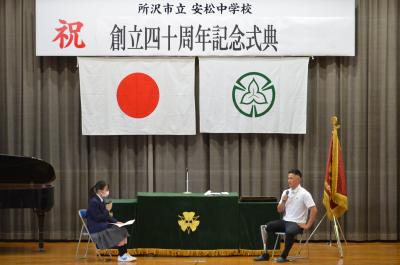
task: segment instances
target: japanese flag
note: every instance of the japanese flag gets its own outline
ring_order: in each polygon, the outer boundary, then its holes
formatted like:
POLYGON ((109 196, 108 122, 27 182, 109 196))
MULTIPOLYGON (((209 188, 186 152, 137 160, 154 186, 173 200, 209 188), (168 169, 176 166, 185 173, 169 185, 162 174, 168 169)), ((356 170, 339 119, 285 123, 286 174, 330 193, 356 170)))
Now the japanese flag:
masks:
POLYGON ((146 134, 159 135, 192 135, 196 133, 195 120, 194 79, 194 58, 95 58, 78 58, 80 79, 80 86, 82 114, 82 135, 142 135, 146 134))

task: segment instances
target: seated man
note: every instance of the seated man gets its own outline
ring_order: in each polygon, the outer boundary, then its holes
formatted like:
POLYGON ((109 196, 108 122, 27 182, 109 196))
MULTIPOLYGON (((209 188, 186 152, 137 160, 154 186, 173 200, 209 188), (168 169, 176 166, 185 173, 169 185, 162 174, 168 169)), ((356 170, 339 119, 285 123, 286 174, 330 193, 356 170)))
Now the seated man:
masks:
POLYGON ((315 221, 317 213, 317 209, 310 193, 300 185, 302 175, 301 171, 297 169, 293 169, 288 172, 288 181, 289 189, 283 191, 281 198, 277 207, 278 213, 284 213, 283 220, 270 221, 266 226, 266 231, 263 231, 262 235, 265 253, 255 259, 256 261, 269 260, 269 255, 266 248, 267 244, 267 233, 284 232, 286 237, 285 242, 285 247, 280 257, 278 257, 276 261, 280 263, 287 261, 287 257, 292 246, 296 235, 300 233, 305 229, 309 229, 315 221))

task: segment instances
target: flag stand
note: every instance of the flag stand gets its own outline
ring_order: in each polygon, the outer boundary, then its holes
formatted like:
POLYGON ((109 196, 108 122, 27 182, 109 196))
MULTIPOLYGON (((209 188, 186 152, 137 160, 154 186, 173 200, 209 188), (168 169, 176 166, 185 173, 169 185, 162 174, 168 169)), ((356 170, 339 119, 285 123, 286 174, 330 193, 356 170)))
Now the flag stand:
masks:
MULTIPOLYGON (((329 222, 333 223, 334 230, 334 234, 336 238, 337 244, 338 249, 340 258, 342 258, 344 257, 343 252, 343 250, 340 238, 339 231, 345 242, 345 243, 347 247, 347 242, 344 235, 343 231, 336 216, 332 214, 333 215, 333 219, 329 222)), ((327 213, 325 213, 325 214, 318 223, 307 239, 305 244, 308 244, 310 239, 315 233, 318 229, 322 222, 327 216, 327 213)), ((330 230, 330 244, 331 242, 331 228, 330 230)))

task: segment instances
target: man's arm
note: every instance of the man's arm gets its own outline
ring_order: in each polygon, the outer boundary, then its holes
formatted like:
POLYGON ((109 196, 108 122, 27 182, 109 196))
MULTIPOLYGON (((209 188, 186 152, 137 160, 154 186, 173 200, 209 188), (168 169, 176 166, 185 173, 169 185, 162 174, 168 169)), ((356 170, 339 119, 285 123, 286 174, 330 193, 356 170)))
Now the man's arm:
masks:
POLYGON ((305 224, 298 224, 302 229, 306 230, 310 228, 312 226, 316 219, 317 214, 317 210, 316 206, 314 206, 309 209, 310 213, 310 215, 308 219, 308 222, 305 224))
POLYGON ((288 196, 287 191, 282 197, 278 205, 277 206, 277 210, 280 214, 281 213, 285 211, 285 204, 288 198, 288 196))
POLYGON ((285 201, 283 201, 277 205, 277 211, 280 213, 284 212, 285 208, 285 201))

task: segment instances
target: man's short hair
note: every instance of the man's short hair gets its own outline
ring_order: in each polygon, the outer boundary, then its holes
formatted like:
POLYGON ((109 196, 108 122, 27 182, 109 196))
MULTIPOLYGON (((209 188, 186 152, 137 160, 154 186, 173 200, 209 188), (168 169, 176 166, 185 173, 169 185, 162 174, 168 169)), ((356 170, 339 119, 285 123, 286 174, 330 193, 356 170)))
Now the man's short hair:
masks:
POLYGON ((299 176, 301 178, 302 178, 302 174, 300 170, 298 169, 293 169, 289 170, 288 174, 293 174, 299 176))

